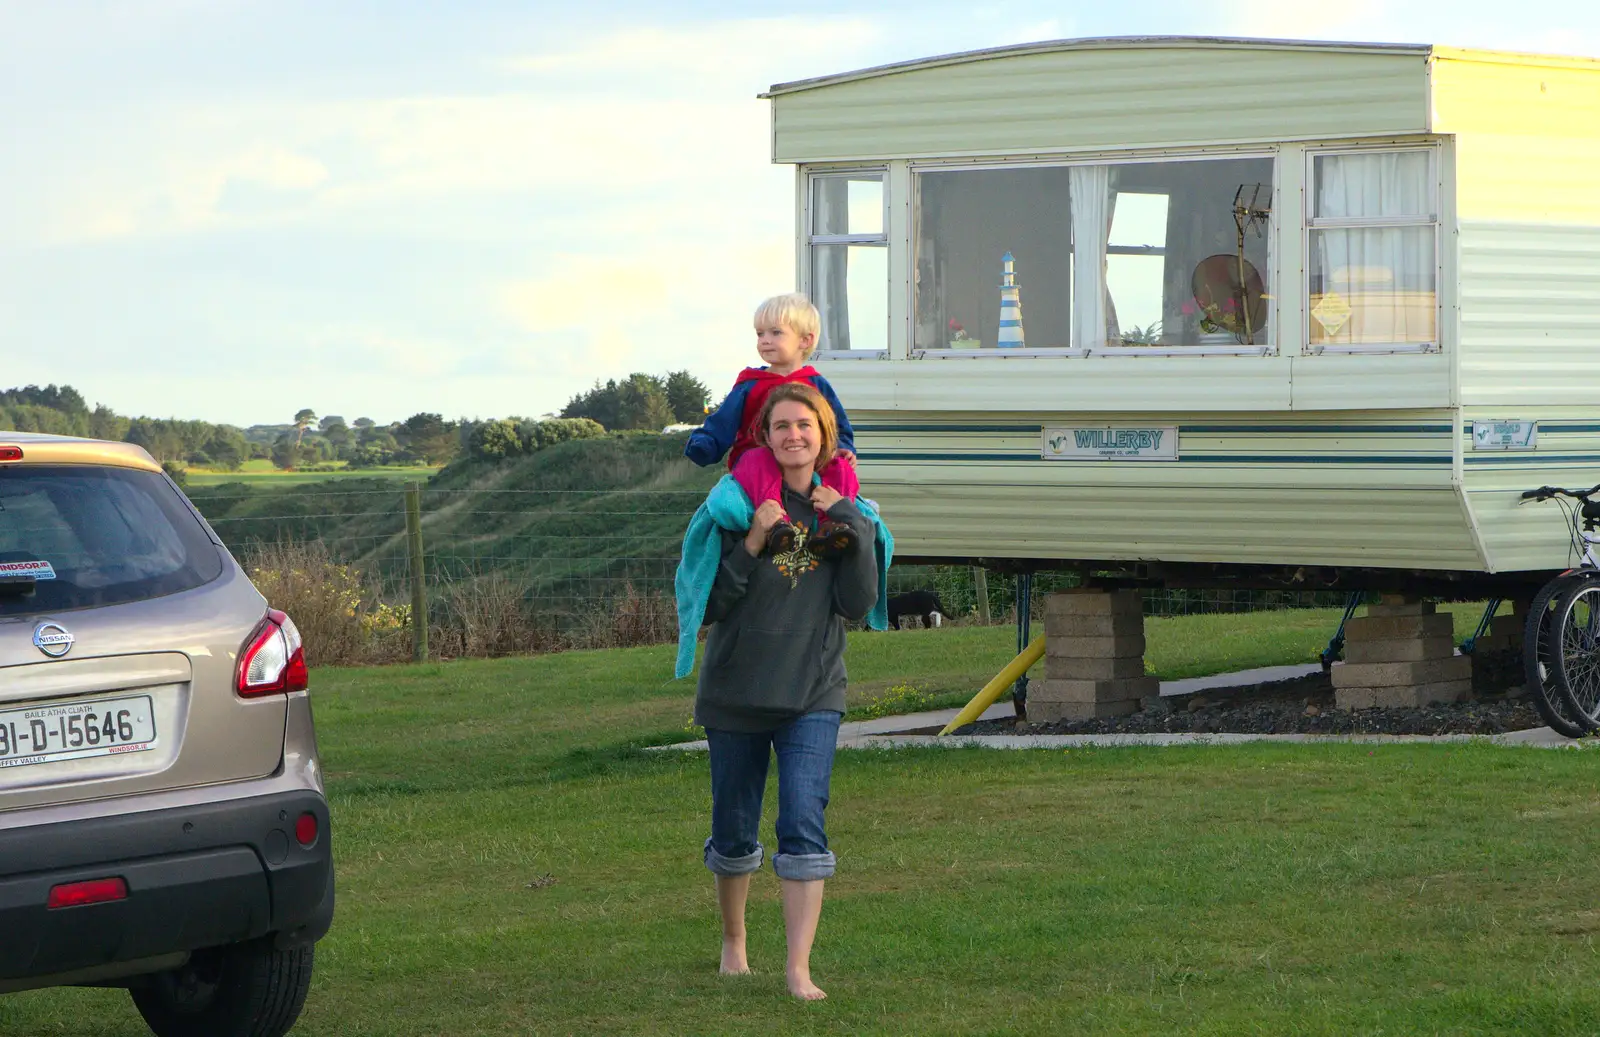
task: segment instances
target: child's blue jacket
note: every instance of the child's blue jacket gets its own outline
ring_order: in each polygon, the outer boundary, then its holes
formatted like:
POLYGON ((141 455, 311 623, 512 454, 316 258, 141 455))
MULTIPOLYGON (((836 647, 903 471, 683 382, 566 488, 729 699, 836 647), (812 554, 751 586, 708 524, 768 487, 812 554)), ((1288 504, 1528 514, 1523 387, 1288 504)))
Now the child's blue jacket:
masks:
MULTIPOLYGON (((724 458, 735 442, 746 419, 744 409, 754 382, 742 377, 700 428, 691 433, 684 454, 701 467, 715 464, 724 458)), ((855 453, 853 430, 843 406, 831 384, 820 373, 806 378, 819 391, 833 410, 838 427, 839 448, 855 453)))

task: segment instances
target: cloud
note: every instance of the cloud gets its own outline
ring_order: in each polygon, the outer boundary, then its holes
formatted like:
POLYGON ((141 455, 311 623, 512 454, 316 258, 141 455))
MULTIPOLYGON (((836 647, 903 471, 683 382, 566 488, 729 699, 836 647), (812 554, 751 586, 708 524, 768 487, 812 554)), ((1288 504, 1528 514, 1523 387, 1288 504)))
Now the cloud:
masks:
POLYGON ((501 62, 506 71, 544 79, 568 90, 575 84, 591 90, 596 84, 646 97, 661 90, 675 94, 732 88, 747 90, 764 75, 803 76, 838 70, 831 66, 854 53, 866 53, 884 35, 880 22, 856 16, 754 19, 630 29, 594 38, 575 48, 524 55, 501 62), (822 59, 831 67, 817 71, 800 71, 803 66, 816 65, 822 59))
POLYGON ((686 368, 714 386, 729 382, 739 369, 755 361, 749 318, 761 298, 789 289, 793 283, 793 248, 784 234, 759 237, 719 236, 651 247, 625 256, 561 255, 539 274, 503 283, 498 298, 503 311, 529 339, 541 361, 540 399, 553 408, 598 378, 619 377, 635 371, 658 372, 686 368))
POLYGON ((771 82, 800 72, 800 57, 773 60, 774 52, 787 55, 864 53, 878 35, 873 23, 857 18, 756 20, 676 28, 632 29, 592 39, 574 47, 501 60, 478 89, 445 95, 285 101, 235 98, 144 107, 113 132, 73 140, 56 164, 65 172, 44 190, 45 225, 36 236, 53 243, 145 235, 155 236, 300 223, 396 227, 430 220, 429 202, 443 201, 460 211, 462 200, 494 194, 561 199, 568 210, 645 193, 679 206, 724 196, 729 184, 770 183, 768 106, 754 95, 771 82))

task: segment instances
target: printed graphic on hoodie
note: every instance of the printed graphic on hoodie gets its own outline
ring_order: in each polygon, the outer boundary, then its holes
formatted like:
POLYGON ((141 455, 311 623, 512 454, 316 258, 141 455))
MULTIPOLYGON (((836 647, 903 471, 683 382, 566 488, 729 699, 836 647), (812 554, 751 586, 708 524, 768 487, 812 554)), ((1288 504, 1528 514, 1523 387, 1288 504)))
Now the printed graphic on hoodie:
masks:
POLYGON ((792 589, 796 588, 801 576, 817 568, 818 560, 810 554, 806 546, 808 537, 807 531, 802 527, 797 527, 794 545, 790 551, 771 556, 773 563, 783 575, 790 579, 792 589))

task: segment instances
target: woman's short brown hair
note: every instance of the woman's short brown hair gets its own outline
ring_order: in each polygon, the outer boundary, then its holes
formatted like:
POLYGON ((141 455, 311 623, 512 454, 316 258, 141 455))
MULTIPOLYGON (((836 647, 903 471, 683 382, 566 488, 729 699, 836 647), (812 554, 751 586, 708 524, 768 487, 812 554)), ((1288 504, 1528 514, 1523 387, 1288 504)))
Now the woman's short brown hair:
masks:
POLYGON ((780 403, 788 401, 801 403, 808 407, 816 417, 821 439, 821 445, 814 468, 819 472, 831 461, 839 441, 837 421, 831 406, 816 388, 805 382, 788 382, 779 385, 771 390, 758 416, 754 439, 763 447, 770 449, 768 434, 772 411, 780 403))

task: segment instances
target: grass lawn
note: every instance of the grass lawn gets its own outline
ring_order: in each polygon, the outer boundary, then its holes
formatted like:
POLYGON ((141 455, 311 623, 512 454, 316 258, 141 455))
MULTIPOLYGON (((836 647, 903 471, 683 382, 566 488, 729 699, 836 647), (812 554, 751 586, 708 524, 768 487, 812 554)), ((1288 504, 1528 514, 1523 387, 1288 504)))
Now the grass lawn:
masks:
POLYGON ((206 486, 234 482, 240 482, 270 487, 303 485, 353 477, 390 478, 405 481, 425 481, 440 469, 414 466, 381 467, 314 472, 286 471, 275 468, 270 461, 256 459, 244 463, 238 472, 215 471, 198 468, 189 469, 186 473, 186 484, 194 486, 206 486))
MULTIPOLYGON (((776 880, 759 875, 749 911, 753 977, 717 977, 717 919, 711 881, 698 860, 710 808, 704 755, 642 752, 636 747, 683 733, 693 688, 670 680, 670 646, 516 659, 314 673, 315 703, 334 816, 341 902, 333 933, 319 946, 316 981, 297 1035, 861 1033, 874 1034, 1593 1034, 1600 1011, 1595 938, 1600 921, 1589 883, 1600 840, 1600 780, 1592 753, 1465 746, 1288 746, 1004 752, 935 750, 840 754, 829 816, 841 870, 831 882, 812 971, 831 998, 805 1006, 785 996, 776 880)), ((970 694, 1010 656, 1012 634, 1004 629, 952 629, 852 636, 853 707, 908 683, 935 695, 970 694)), ((1162 676, 1308 658, 1324 643, 1337 614, 1152 621, 1151 660, 1162 676)), ((145 1032, 121 991, 57 990, 0 997, 0 1034, 136 1035, 145 1032)))

